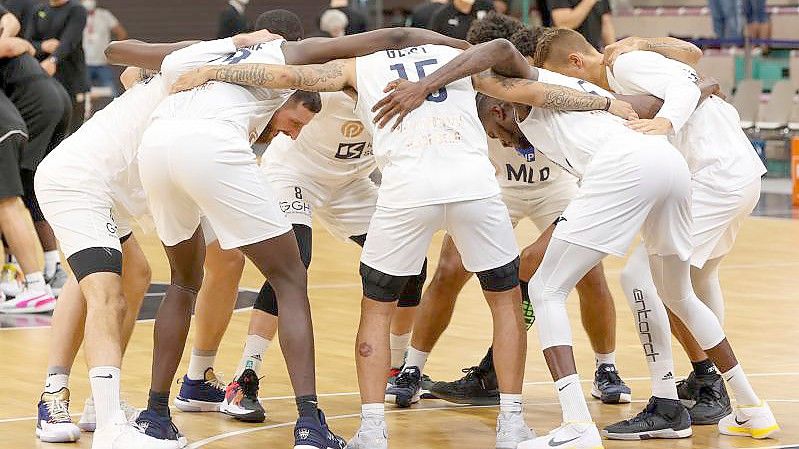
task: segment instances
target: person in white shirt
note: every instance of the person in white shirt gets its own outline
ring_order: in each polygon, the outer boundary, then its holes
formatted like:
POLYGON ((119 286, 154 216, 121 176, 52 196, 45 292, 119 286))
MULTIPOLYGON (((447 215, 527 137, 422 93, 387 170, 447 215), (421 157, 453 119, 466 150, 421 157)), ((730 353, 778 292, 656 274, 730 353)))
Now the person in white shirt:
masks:
MULTIPOLYGON (((191 306, 202 279, 203 237, 199 226, 201 214, 205 216, 223 249, 239 248, 266 276, 275 290, 280 309, 279 324, 281 345, 295 392, 299 417, 295 427, 295 447, 324 447, 339 441, 328 429, 315 392, 313 331, 307 294, 306 270, 301 260, 293 231, 256 164, 251 145, 257 141, 268 144, 279 132, 294 138, 322 107, 317 93, 265 87, 246 88, 234 84, 215 82, 196 90, 170 95, 156 110, 143 137, 138 157, 142 182, 155 223, 172 268, 172 282, 161 305, 155 327, 155 344, 152 382, 148 408, 138 419, 147 422, 147 432, 169 438, 174 436, 168 406, 170 389, 189 329, 191 306)), ((385 29, 353 36, 307 39, 297 42, 280 40, 237 50, 226 40, 229 53, 213 62, 228 67, 247 67, 250 61, 275 64, 324 62, 337 57, 352 57, 384 49, 427 43, 464 44, 459 41, 425 30, 385 29)), ((190 50, 167 55, 156 52, 140 52, 144 44, 133 42, 113 43, 108 50, 110 61, 160 70, 168 80, 179 75, 174 69, 182 65, 181 60, 194 58, 190 50)), ((284 30, 265 27, 284 36, 302 29, 301 20, 288 10, 266 12, 280 18, 273 22, 284 30)))
POLYGON ((113 40, 122 40, 127 39, 128 34, 125 28, 108 9, 97 7, 97 0, 83 0, 82 4, 87 10, 86 26, 83 31, 83 45, 87 66, 90 85, 93 86, 110 88, 113 97, 119 96, 119 92, 113 68, 107 62, 104 51, 108 44, 113 40))
MULTIPOLYGON (((477 274, 494 319, 494 352, 500 392, 500 411, 497 421, 497 448, 511 448, 534 435, 523 421, 521 394, 526 344, 518 285, 518 250, 506 206, 501 202, 499 186, 487 153, 487 143, 477 115, 471 82, 465 79, 442 87, 422 98, 422 107, 395 133, 375 125, 373 107, 383 94, 385 83, 397 78, 423 78, 460 53, 457 49, 439 45, 425 45, 385 51, 353 59, 332 61, 323 65, 293 66, 254 64, 208 67, 183 76, 172 88, 176 91, 194 88, 212 79, 268 88, 303 88, 324 91, 358 91, 357 109, 362 122, 372 129, 374 154, 383 175, 376 208, 361 258, 361 274, 364 288, 359 330, 356 342, 356 359, 362 403, 361 427, 347 447, 377 449, 388 447, 384 410, 384 382, 389 363, 389 324, 399 295, 408 279, 420 271, 433 233, 445 228, 459 249, 466 269, 477 274)), ((628 104, 550 85, 535 84, 531 102, 549 108, 577 110, 613 109, 618 115, 635 115, 628 104)), ((410 348, 403 371, 398 375, 394 392, 398 406, 407 407, 419 398, 421 375, 428 354, 410 348)))
MULTIPOLYGON (((478 110, 488 133, 515 147, 524 147, 532 142, 551 159, 581 179, 580 192, 563 213, 541 264, 530 283, 530 296, 536 311, 539 334, 563 410, 563 425, 546 436, 522 443, 518 447, 522 449, 541 449, 566 444, 577 449, 602 447, 598 427, 593 423, 580 387, 573 356, 571 335, 565 305, 566 296, 585 272, 608 254, 622 256, 640 229, 649 258, 653 278, 660 298, 686 324, 700 344, 728 379, 735 395, 743 406, 722 421, 742 419, 735 433, 764 438, 779 429, 769 407, 757 397, 736 358, 715 315, 693 292, 690 279, 690 256, 693 250, 691 231, 691 175, 681 154, 662 136, 639 133, 630 128, 650 126, 651 121, 637 120, 627 125, 605 113, 555 112, 530 106, 524 95, 535 80, 567 85, 609 98, 612 94, 586 81, 510 62, 521 57, 509 42, 500 39, 471 48, 432 76, 418 83, 398 82, 387 87, 398 90, 385 105, 401 117, 419 103, 424 96, 450 81, 491 68, 499 73, 521 77, 512 80, 486 71, 477 78, 495 79, 495 83, 478 86, 479 90, 495 97, 478 97, 478 110), (517 87, 512 95, 505 86, 517 87)), ((656 401, 651 401, 646 410, 627 424, 652 432, 653 436, 683 437, 691 434, 690 419, 685 408, 673 407, 668 418, 656 412, 663 410, 656 401)), ((726 426, 719 425, 720 432, 731 433, 726 426)), ((540 39, 536 55, 543 49, 540 39)), ((680 108, 664 108, 667 113, 680 108)))
MULTIPOLYGON (((656 52, 664 47, 689 44, 662 40, 633 40, 618 44, 622 50, 611 50, 607 57, 585 46, 580 35, 562 30, 554 30, 545 34, 546 43, 538 48, 537 59, 544 67, 582 78, 622 94, 652 94, 664 99, 664 107, 654 120, 635 123, 634 127, 651 134, 666 134, 687 160, 692 179, 692 235, 694 248, 691 255, 691 281, 698 295, 722 323, 724 305, 718 270, 723 257, 730 251, 742 222, 751 212, 759 200, 761 176, 767 171, 739 125, 740 120, 734 106, 713 95, 696 106, 696 71, 686 63, 667 58, 656 52)), ((691 417, 694 424, 718 424, 722 433, 747 434, 762 438, 775 430, 773 421, 759 420, 742 429, 727 416, 767 415, 766 405, 755 402, 755 397, 738 398, 739 406, 733 415, 721 377, 731 378, 736 372, 716 373, 705 347, 700 346, 679 318, 673 317, 676 334, 688 352, 695 369, 681 392, 683 400, 692 400, 691 417), (694 394, 687 394, 701 389, 707 400, 701 400, 694 394)), ((674 370, 670 354, 670 336, 664 311, 656 299, 658 293, 651 279, 643 249, 639 248, 629 260, 622 277, 623 287, 634 312, 643 304, 659 304, 650 315, 649 330, 654 337, 651 352, 657 352, 663 360, 660 364, 651 362, 654 397, 676 401, 679 395, 672 378, 663 378, 674 370)), ((621 424, 606 429, 610 437, 629 437, 630 430, 621 424)), ((685 61, 695 63, 701 53, 697 48, 695 58, 685 61)), ((647 315, 635 314, 638 320, 647 315)))

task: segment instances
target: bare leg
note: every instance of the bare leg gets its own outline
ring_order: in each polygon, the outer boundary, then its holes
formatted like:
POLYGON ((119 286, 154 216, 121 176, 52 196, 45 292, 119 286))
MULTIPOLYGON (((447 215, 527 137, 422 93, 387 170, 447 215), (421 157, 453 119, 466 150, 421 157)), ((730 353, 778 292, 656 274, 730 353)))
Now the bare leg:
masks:
POLYGON ((386 381, 390 358, 389 343, 389 331, 392 318, 396 306, 396 302, 382 302, 363 297, 361 304, 361 317, 356 342, 356 364, 361 400, 361 404, 369 404, 382 403, 384 399, 386 381))
POLYGON ((79 286, 74 276, 70 276, 63 288, 53 315, 51 326, 50 350, 48 361, 48 372, 55 372, 54 369, 65 370, 64 374, 68 374, 73 364, 78 351, 83 341, 87 309, 86 302, 79 286))
POLYGON ((43 251, 54 251, 58 249, 57 245, 57 241, 55 237, 54 233, 51 227, 48 222, 43 220, 34 222, 34 224, 38 238, 41 243, 43 251))
POLYGON ((11 251, 19 263, 23 273, 33 273, 43 270, 38 260, 38 248, 36 235, 32 220, 20 197, 8 197, 0 199, 0 230, 8 243, 11 251))
MULTIPOLYGON (((124 354, 130 339, 145 295, 149 287, 151 279, 151 270, 146 258, 135 237, 131 235, 122 246, 123 258, 123 272, 122 277, 123 291, 127 305, 123 326, 122 343, 122 353, 124 354)), ((58 298, 60 303, 63 298, 58 298)))
POLYGON ((391 334, 396 335, 403 335, 411 332, 412 330, 417 307, 398 307, 396 313, 395 313, 391 323, 391 334))
POLYGON ((504 292, 493 292, 483 291, 492 313, 493 323, 493 356, 500 393, 521 394, 524 375, 524 367, 526 356, 526 334, 523 322, 521 306, 521 293, 518 287, 504 292))

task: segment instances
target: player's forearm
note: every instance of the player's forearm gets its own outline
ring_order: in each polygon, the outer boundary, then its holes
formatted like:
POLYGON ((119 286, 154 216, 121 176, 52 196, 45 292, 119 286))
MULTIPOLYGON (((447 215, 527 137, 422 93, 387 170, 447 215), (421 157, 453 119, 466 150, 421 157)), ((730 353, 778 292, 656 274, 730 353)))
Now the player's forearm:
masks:
POLYGON ((573 29, 577 29, 582 25, 586 18, 593 8, 596 3, 596 0, 582 0, 578 5, 573 8, 558 8, 552 11, 552 17, 554 25, 558 27, 563 27, 573 29))
POLYGON ((606 46, 616 42, 616 35, 615 28, 612 21, 610 13, 607 13, 602 16, 602 32, 601 30, 603 45, 606 46))
MULTIPOLYGON (((440 88, 452 82, 465 77, 482 73, 490 69, 501 75, 513 78, 528 78, 534 72, 524 58, 518 53, 510 42, 505 39, 498 39, 471 47, 419 82, 429 94, 435 92, 440 88)), ((480 81, 479 77, 474 79, 476 88, 480 81)))
POLYGON ((508 77, 504 82, 520 82, 525 85, 526 92, 521 92, 517 96, 516 102, 524 102, 532 106, 562 111, 578 111, 609 110, 612 101, 610 98, 578 91, 564 86, 555 85, 527 80, 515 80, 508 77))
POLYGON ((702 50, 697 47, 693 44, 682 40, 670 37, 650 38, 642 38, 638 37, 638 47, 640 50, 656 52, 670 59, 676 60, 691 66, 695 66, 699 61, 703 55, 702 50))
POLYGON ((110 64, 119 65, 134 66, 152 70, 159 70, 164 58, 171 53, 178 50, 198 42, 199 41, 186 41, 168 44, 154 44, 143 42, 138 40, 128 39, 129 40, 111 42, 105 49, 105 54, 107 59, 110 64))
POLYGON ((220 66, 210 66, 202 69, 208 81, 221 81, 246 86, 274 89, 290 89, 314 91, 338 91, 345 87, 344 63, 340 61, 332 61, 326 64, 316 65, 295 66, 264 64, 240 64, 220 66))
POLYGON ((699 100, 700 103, 710 96, 719 93, 720 87, 718 81, 711 77, 707 77, 701 76, 697 83, 697 86, 700 90, 701 94, 699 100))

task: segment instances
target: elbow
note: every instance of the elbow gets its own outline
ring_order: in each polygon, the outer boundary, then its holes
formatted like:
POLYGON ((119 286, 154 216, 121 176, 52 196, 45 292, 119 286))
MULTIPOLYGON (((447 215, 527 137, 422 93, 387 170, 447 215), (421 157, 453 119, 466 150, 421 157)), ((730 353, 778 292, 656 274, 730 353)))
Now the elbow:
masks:
POLYGON ((115 41, 108 44, 104 51, 105 56, 110 64, 117 64, 119 63, 118 59, 119 53, 118 49, 121 42, 115 41))
POLYGON ((689 58, 690 65, 695 66, 697 65, 703 56, 703 54, 702 50, 694 45, 692 45, 692 46, 689 58))
POLYGON ((410 40, 412 28, 398 27, 389 29, 387 38, 390 45, 396 48, 400 48, 406 45, 406 43, 410 40))
POLYGON ((513 56, 516 50, 514 45, 507 39, 503 38, 495 39, 489 43, 492 49, 492 52, 496 52, 497 55, 502 55, 503 59, 508 58, 513 56))

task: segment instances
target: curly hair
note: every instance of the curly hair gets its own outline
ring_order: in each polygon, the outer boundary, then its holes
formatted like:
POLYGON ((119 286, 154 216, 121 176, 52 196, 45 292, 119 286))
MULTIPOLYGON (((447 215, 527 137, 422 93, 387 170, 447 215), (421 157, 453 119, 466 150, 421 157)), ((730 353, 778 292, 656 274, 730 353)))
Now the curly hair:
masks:
POLYGON ((573 30, 565 28, 549 28, 541 31, 538 37, 533 61, 533 65, 537 67, 542 67, 544 63, 551 59, 561 60, 571 52, 590 52, 595 50, 586 40, 582 35, 573 30))
POLYGON ((524 57, 533 58, 536 50, 537 42, 539 35, 544 28, 538 27, 533 28, 528 26, 526 26, 516 32, 508 39, 524 57))
POLYGON ((524 24, 519 20, 513 17, 491 11, 482 19, 473 22, 470 27, 467 34, 466 39, 470 44, 478 44, 501 38, 507 39, 517 31, 524 28, 524 24))

